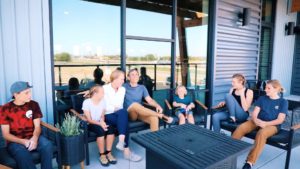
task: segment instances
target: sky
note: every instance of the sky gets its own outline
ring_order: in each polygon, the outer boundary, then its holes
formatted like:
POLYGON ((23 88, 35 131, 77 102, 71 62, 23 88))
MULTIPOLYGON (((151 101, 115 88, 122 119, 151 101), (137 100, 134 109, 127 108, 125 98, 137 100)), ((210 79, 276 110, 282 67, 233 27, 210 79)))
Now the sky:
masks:
MULTIPOLYGON (((99 56, 108 55, 120 55, 120 7, 76 0, 52 0, 53 34, 54 52, 56 53, 67 52, 77 56, 90 55, 95 55, 99 56)), ((129 35, 162 38, 171 38, 171 16, 157 13, 138 10, 127 8, 126 13, 126 34, 129 35)), ((157 56, 171 56, 171 47, 170 43, 129 40, 128 40, 126 42, 126 52, 128 56, 144 56, 148 54, 153 54, 157 56)), ((187 37, 188 55, 206 57, 207 45, 207 25, 187 28, 187 37)), ((179 54, 178 49, 178 42, 177 45, 177 55, 179 54)))

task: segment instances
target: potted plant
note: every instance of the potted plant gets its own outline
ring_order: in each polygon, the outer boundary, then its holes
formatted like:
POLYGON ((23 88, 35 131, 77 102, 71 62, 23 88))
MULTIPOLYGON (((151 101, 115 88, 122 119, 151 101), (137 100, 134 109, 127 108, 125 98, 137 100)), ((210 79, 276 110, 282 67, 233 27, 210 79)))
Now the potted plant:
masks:
POLYGON ((62 163, 63 165, 70 166, 84 161, 85 157, 84 146, 84 134, 82 129, 80 129, 80 123, 79 119, 75 116, 72 116, 68 114, 66 114, 61 126, 58 123, 56 127, 60 129, 60 135, 61 133, 60 140, 61 147, 62 163))

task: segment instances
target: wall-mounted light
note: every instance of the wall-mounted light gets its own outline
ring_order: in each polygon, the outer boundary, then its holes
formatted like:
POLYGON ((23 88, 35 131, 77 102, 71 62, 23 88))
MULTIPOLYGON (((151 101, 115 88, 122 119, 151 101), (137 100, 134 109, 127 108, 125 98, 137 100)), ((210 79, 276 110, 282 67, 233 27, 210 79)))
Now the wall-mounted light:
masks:
POLYGON ((288 22, 285 26, 285 31, 286 35, 293 35, 297 33, 300 33, 300 26, 295 26, 295 22, 288 22))
POLYGON ((246 26, 250 24, 251 10, 250 8, 243 8, 243 12, 238 13, 238 20, 239 18, 238 23, 239 23, 243 26, 246 26))

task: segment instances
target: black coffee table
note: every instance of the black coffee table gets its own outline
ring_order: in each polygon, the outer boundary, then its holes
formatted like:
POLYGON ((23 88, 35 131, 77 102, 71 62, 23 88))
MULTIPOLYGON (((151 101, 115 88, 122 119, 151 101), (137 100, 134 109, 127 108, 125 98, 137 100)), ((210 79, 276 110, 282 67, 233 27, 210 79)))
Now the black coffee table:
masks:
POLYGON ((227 136, 213 132, 195 125, 185 124, 161 130, 160 131, 137 135, 132 137, 133 140, 142 146, 146 148, 146 168, 149 169, 220 169, 236 169, 236 160, 237 156, 249 150, 251 146, 251 144, 238 140, 235 140, 227 136))

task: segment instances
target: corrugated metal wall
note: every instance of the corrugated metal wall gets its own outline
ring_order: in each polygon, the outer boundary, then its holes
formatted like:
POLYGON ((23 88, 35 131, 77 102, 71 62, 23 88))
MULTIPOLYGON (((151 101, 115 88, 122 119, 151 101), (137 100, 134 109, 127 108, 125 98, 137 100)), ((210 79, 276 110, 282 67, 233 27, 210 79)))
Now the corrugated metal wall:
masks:
POLYGON ((215 30, 216 35, 215 46, 214 67, 212 101, 213 105, 224 99, 224 94, 228 92, 231 86, 231 78, 234 73, 241 73, 245 75, 247 79, 256 79, 257 73, 259 49, 260 45, 260 34, 261 12, 261 0, 219 0, 216 4, 216 9, 217 13, 216 17, 215 30), (251 8, 250 24, 246 26, 240 26, 238 22, 238 13, 242 12, 244 8, 251 8))
POLYGON ((1 0, 0 3, 0 77, 0 104, 3 104, 10 100, 11 96, 9 89, 12 83, 18 80, 29 81, 33 86, 33 99, 39 102, 44 116, 44 120, 51 122, 53 121, 52 81, 52 66, 50 49, 51 45, 50 46, 49 5, 49 0, 43 0, 39 1, 33 0, 1 0))

